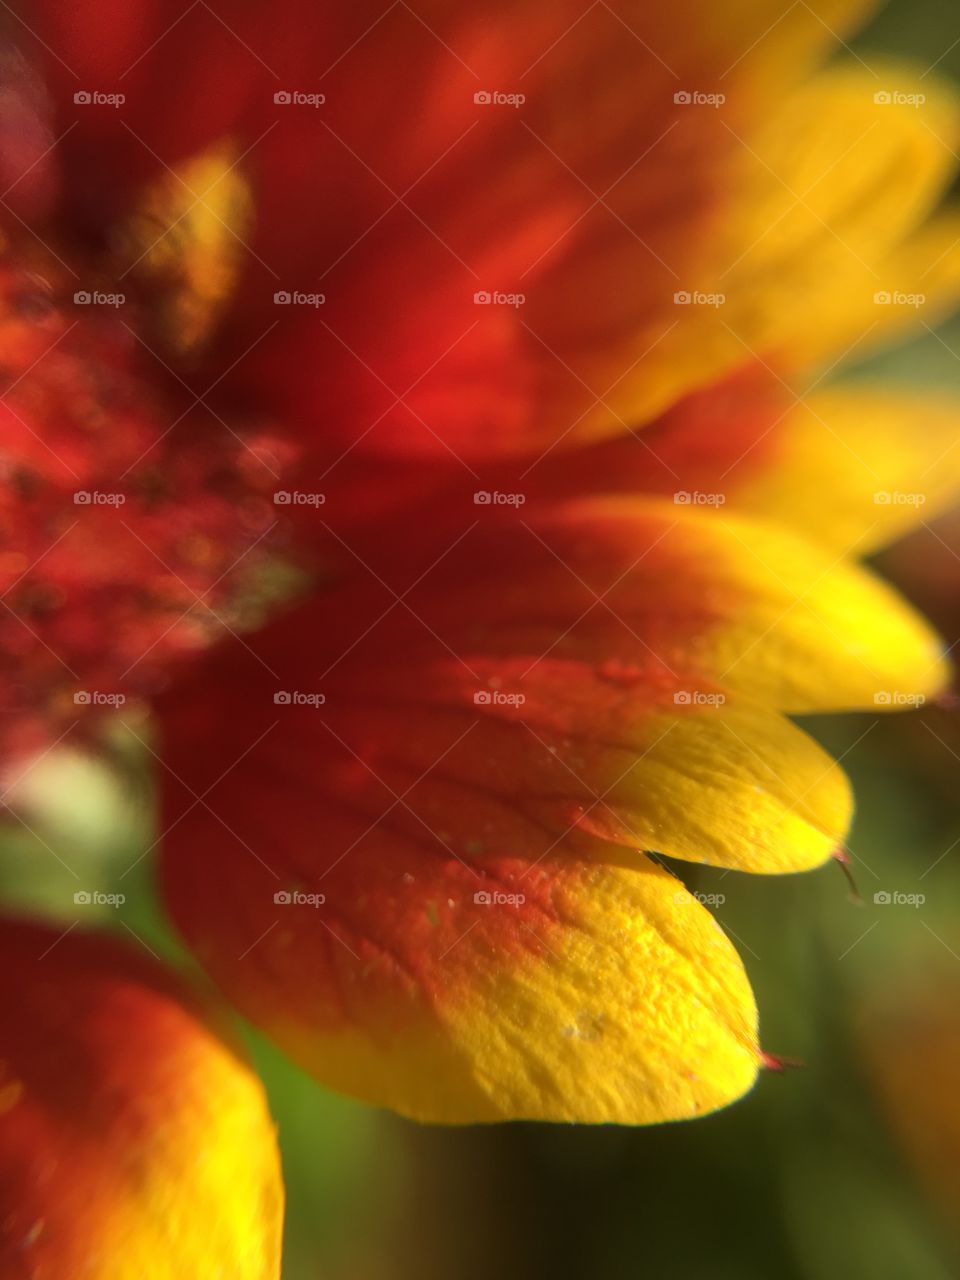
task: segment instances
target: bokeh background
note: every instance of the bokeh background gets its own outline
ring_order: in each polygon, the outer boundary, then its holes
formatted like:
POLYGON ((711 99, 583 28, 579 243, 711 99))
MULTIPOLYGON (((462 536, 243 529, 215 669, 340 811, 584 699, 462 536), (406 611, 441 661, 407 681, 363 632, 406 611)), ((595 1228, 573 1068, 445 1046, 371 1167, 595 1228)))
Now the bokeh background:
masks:
MULTIPOLYGON (((288 1193, 288 1228, 284 1280, 432 1280, 577 1276, 608 1280, 647 1275, 662 1280, 834 1280, 839 1276, 889 1280, 951 1280, 960 1270, 960 709, 930 707, 902 717, 863 715, 806 722, 853 776, 860 812, 851 840, 852 864, 862 901, 855 902, 839 867, 783 879, 674 868, 699 890, 724 897, 716 913, 738 945, 757 992, 767 1051, 803 1060, 803 1068, 764 1076, 746 1101, 706 1120, 643 1130, 570 1128, 518 1124, 463 1130, 419 1127, 323 1092, 252 1033, 249 1040, 269 1091, 283 1149, 288 1193)), ((31 826, 15 825, 2 836, 0 892, 9 904, 89 924, 98 908, 73 905, 77 883, 64 866, 82 867, 91 885, 126 896, 122 908, 102 908, 100 923, 137 936, 149 949, 188 965, 155 905, 149 855, 122 875, 154 840, 150 760, 130 756, 120 777, 82 760, 58 760, 32 779, 31 826)), ((879 567, 928 612, 951 644, 960 640, 960 517, 938 521, 879 559, 879 567)), ((895 52, 960 81, 960 10, 954 0, 895 0, 856 42, 859 56, 895 52)), ((960 319, 922 335, 913 345, 850 372, 960 388, 960 319)))

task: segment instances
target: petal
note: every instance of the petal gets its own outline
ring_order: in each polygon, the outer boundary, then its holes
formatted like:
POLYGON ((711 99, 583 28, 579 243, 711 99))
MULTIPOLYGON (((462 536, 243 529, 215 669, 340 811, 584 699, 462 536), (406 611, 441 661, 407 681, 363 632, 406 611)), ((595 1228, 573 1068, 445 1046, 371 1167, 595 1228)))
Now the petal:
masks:
MULTIPOLYGON (((638 1123, 699 1113, 730 1100, 750 1085, 758 1063, 751 1002, 741 971, 721 934, 684 890, 638 851, 643 848, 770 873, 822 863, 843 837, 851 811, 843 774, 798 730, 769 712, 735 704, 703 684, 682 688, 642 651, 635 666, 500 657, 422 658, 405 628, 386 628, 373 647, 350 633, 371 627, 366 598, 344 592, 279 621, 244 647, 224 648, 160 702, 164 845, 161 876, 171 912, 195 953, 234 1002, 325 1083, 423 1119, 458 1122, 516 1117, 638 1123)), ((500 635, 505 616, 482 633, 487 606, 515 607, 514 584, 499 577, 496 598, 469 576, 472 603, 455 593, 462 562, 438 588, 444 619, 419 606, 415 637, 471 610, 469 625, 484 640, 500 635)), ((530 592, 545 566, 513 556, 520 595, 534 615, 553 600, 530 592)))
MULTIPOLYGON (((725 513, 723 506, 701 506, 681 492, 673 503, 639 499, 585 500, 513 516, 487 502, 476 507, 471 529, 452 529, 415 554, 403 554, 410 537, 395 525, 370 570, 376 577, 326 608, 316 670, 336 665, 348 651, 351 662, 377 664, 385 653, 439 651, 495 657, 527 655, 531 664, 546 655, 603 664, 611 660, 648 665, 684 687, 714 687, 791 712, 880 707, 891 690, 929 697, 944 688, 950 674, 941 642, 895 593, 868 573, 772 524, 725 513)), ((283 650, 266 659, 278 671, 285 660, 283 650)))
MULTIPOLYGON (((285 730, 249 741, 250 722, 227 688, 233 731, 207 700, 204 760, 197 759, 194 708, 166 723, 165 763, 190 789, 171 781, 164 816, 168 831, 162 866, 165 892, 174 917, 197 956, 233 1001, 326 1085, 434 1123, 522 1118, 590 1122, 645 1123, 700 1114, 734 1099, 751 1086, 759 1063, 752 998, 737 956, 715 922, 675 879, 633 850, 623 855, 581 833, 574 856, 523 811, 522 797, 487 795, 484 772, 464 786, 439 769, 414 797, 395 795, 322 728, 315 710, 295 711, 285 730), (229 773, 197 804, 208 763, 225 759, 229 773), (304 714, 315 718, 306 743, 299 739, 304 714), (318 734, 333 746, 315 755, 318 734)), ((397 714, 397 727, 418 738, 418 713, 397 714)), ((448 747, 459 730, 448 726, 448 747)))
MULTIPOLYGON (((134 203, 136 186, 226 136, 256 178, 257 221, 246 273, 216 367, 232 371, 224 391, 259 401, 269 391, 273 409, 311 437, 326 463, 360 441, 401 454, 479 456, 621 431, 625 421, 646 419, 741 355, 724 329, 705 339, 697 318, 678 316, 674 293, 717 277, 741 251, 755 189, 741 179, 741 139, 868 7, 856 0, 829 0, 783 9, 769 0, 750 0, 719 20, 703 0, 686 0, 672 8, 523 4, 461 8, 396 6, 378 15, 340 5, 328 12, 291 0, 276 14, 243 0, 225 21, 204 4, 174 15, 165 4, 133 6, 115 26, 82 2, 68 10, 42 2, 30 21, 60 109, 71 209, 103 225, 134 203), (124 91, 122 107, 76 107, 71 94, 84 82, 100 91, 124 91), (323 111, 274 102, 274 94, 316 88, 319 69, 323 111), (274 296, 295 290, 325 302, 276 312, 274 296), (521 110, 482 101, 496 84, 526 98, 521 110), (723 113, 683 101, 688 91, 725 97, 723 113), (476 305, 476 296, 523 297, 521 305, 476 305), (727 223, 740 229, 727 258, 727 223), (388 121, 376 103, 383 97, 395 104, 388 121), (172 102, 166 88, 173 75, 179 88, 172 102)), ((757 309, 752 278, 743 285, 745 315, 757 309)))
POLYGON ((857 66, 837 65, 782 99, 760 127, 737 132, 737 155, 730 161, 729 197, 710 233, 710 258, 700 275, 680 283, 674 325, 668 333, 651 329, 638 338, 637 351, 645 353, 596 403, 577 432, 613 435, 625 424, 647 423, 682 396, 754 360, 783 376, 825 360, 835 363, 875 335, 875 343, 918 320, 915 306, 896 304, 896 298, 930 295, 939 308, 956 300, 956 251, 936 224, 913 235, 947 185, 955 169, 960 113, 953 91, 895 65, 883 68, 886 80, 857 66), (885 80, 901 95, 921 98, 919 105, 874 100, 885 80), (620 426, 610 418, 610 408, 618 411, 620 426))
POLYGON ((791 528, 834 551, 865 555, 898 539, 918 523, 929 521, 950 507, 960 492, 960 451, 956 447, 960 402, 953 395, 861 381, 831 385, 798 399, 763 369, 755 367, 684 399, 642 433, 631 434, 581 450, 573 467, 569 455, 554 456, 538 464, 524 482, 517 478, 525 464, 496 479, 498 489, 508 492, 524 486, 531 497, 572 496, 586 488, 599 493, 689 495, 695 502, 722 502, 724 509, 748 513, 791 528))
POLYGON ((918 329, 933 327, 954 313, 960 294, 960 216, 950 208, 929 218, 921 227, 884 257, 869 278, 851 281, 843 293, 837 292, 817 316, 817 323, 795 333, 791 343, 794 364, 806 368, 827 365, 827 373, 842 360, 859 361, 898 343, 923 336, 918 329))
POLYGON ((796 406, 775 430, 769 456, 751 477, 749 462, 742 476, 734 469, 730 478, 736 480, 730 500, 744 510, 790 525, 829 547, 865 555, 896 540, 921 522, 928 522, 952 506, 960 492, 960 449, 958 445, 960 401, 952 395, 920 392, 901 387, 852 382, 815 393, 796 406))
MULTIPOLYGON (((555 440, 558 421, 583 420, 582 430, 616 431, 630 395, 617 389, 596 428, 591 424, 598 391, 616 381, 675 323, 674 291, 702 273, 718 205, 728 200, 730 154, 759 104, 802 72, 859 4, 799 6, 785 14, 764 0, 716 23, 707 6, 687 1, 676 14, 632 6, 622 16, 604 4, 584 13, 578 4, 412 9, 398 5, 355 32, 346 12, 334 11, 307 85, 316 85, 316 66, 326 67, 323 110, 278 108, 260 121, 252 163, 258 176, 258 215, 250 271, 222 353, 238 396, 270 393, 283 416, 312 426, 318 452, 339 454, 359 439, 382 450, 418 455, 512 453, 530 442, 555 440), (733 134, 712 110, 692 109, 675 96, 683 84, 728 94, 733 134), (323 294, 323 305, 275 310, 276 292, 323 294), (482 102, 486 85, 526 97, 521 109, 482 102), (476 305, 477 296, 523 297, 517 305, 476 305), (375 106, 378 96, 395 104, 388 121, 375 106), (332 202, 329 191, 349 192, 349 198, 332 202)), ((674 384, 653 356, 642 384, 672 396, 674 384)), ((319 38, 308 25, 297 37, 308 47, 319 38)))
POLYGON ((476 828, 498 812, 515 813, 543 836, 536 857, 558 845, 576 855, 583 835, 684 859, 768 874, 803 870, 824 863, 843 842, 852 816, 851 792, 842 771, 816 743, 778 714, 731 699, 716 687, 681 687, 653 665, 608 663, 597 669, 576 662, 522 658, 383 662, 328 678, 323 702, 304 693, 317 685, 309 657, 297 649, 310 624, 299 616, 288 625, 284 679, 300 691, 277 703, 275 677, 239 651, 221 655, 163 704, 169 742, 167 787, 187 786, 186 803, 231 774, 216 791, 232 829, 264 833, 255 843, 269 864, 270 837, 263 830, 264 782, 282 771, 314 795, 317 825, 322 827, 325 806, 335 811, 350 792, 349 806, 372 825, 401 793, 407 801, 392 822, 406 824, 415 809, 458 856, 470 860, 476 828), (218 722, 241 728, 244 744, 266 743, 233 769, 237 738, 216 733, 218 722))
POLYGON ((419 1118, 447 1122, 517 1118, 641 1123, 702 1113, 737 1096, 751 1085, 759 1062, 749 991, 732 949, 695 900, 636 846, 763 871, 796 870, 825 860, 849 822, 850 796, 841 773, 806 736, 768 712, 730 705, 712 690, 678 690, 653 661, 639 671, 608 663, 601 673, 572 662, 464 658, 422 663, 387 644, 355 661, 360 645, 319 684, 343 640, 344 602, 330 601, 279 622, 245 648, 222 651, 161 702, 164 846, 161 873, 170 910, 197 956, 234 1002, 325 1083, 419 1118))
POLYGON ((168 173, 146 193, 128 225, 117 236, 116 255, 126 274, 146 281, 155 301, 153 321, 165 349, 183 355, 207 337, 221 308, 234 289, 252 212, 249 188, 241 172, 238 155, 223 146, 196 157, 190 163, 168 173))
POLYGON ((171 1280, 175 1277, 227 1275, 242 1280, 278 1278, 283 1191, 273 1131, 258 1080, 210 1023, 209 1016, 160 969, 122 943, 28 923, 5 921, 0 946, 0 983, 3 993, 0 1099, 0 1267, 5 1275, 93 1280, 171 1280))
MULTIPOLYGON (((612 662, 594 670, 581 664, 523 659, 492 662, 470 656, 469 665, 439 662, 425 668, 400 664, 364 676, 357 706, 346 691, 334 693, 322 728, 368 763, 393 792, 403 792, 417 808, 469 846, 469 831, 461 828, 461 818, 421 793, 419 783, 442 754, 444 779, 467 794, 473 788, 519 810, 567 847, 576 847, 577 832, 687 860, 765 874, 805 870, 823 863, 843 844, 852 816, 852 797, 844 773, 814 741, 779 714, 731 699, 717 688, 677 688, 658 671, 612 662), (463 744, 449 745, 462 732, 463 744), (336 712, 342 698, 348 709, 336 712)), ((309 720, 298 731, 306 750, 309 720)), ((318 761, 329 741, 314 748, 318 761)))
MULTIPOLYGON (((402 610, 387 584, 343 586, 252 638, 251 648, 224 649, 160 705, 165 783, 163 881, 172 913, 198 957, 234 1001, 326 1082, 419 1117, 455 1121, 513 1116, 639 1122, 699 1113, 748 1088, 759 1060, 741 976, 683 890, 644 860, 637 846, 749 869, 790 870, 820 863, 840 841, 849 819, 850 797, 841 774, 807 739, 771 714, 721 699, 709 673, 759 654, 746 685, 820 701, 861 683, 862 643, 823 638, 864 612, 883 633, 876 660, 930 659, 930 641, 865 574, 831 566, 819 551, 760 524, 660 504, 606 503, 532 516, 529 529, 492 517, 474 546, 464 539, 438 564, 415 565, 402 610), (602 593, 611 601, 613 624, 579 625, 602 593), (753 557, 777 556, 777 569, 755 570, 753 557), (670 1038, 679 1025, 696 1061, 670 1038), (791 620, 806 593, 813 616, 791 620), (589 1091, 569 1089, 578 1072, 593 1082, 589 1091)), ((410 572, 394 537, 389 570, 410 572)))

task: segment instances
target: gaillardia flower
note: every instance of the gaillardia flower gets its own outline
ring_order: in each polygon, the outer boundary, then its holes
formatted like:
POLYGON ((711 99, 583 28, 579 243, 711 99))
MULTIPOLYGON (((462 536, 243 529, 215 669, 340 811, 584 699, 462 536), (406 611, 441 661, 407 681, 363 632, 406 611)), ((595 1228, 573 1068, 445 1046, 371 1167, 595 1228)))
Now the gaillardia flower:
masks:
MULTIPOLYGON (((935 207, 952 174, 960 117, 948 91, 900 66, 866 66, 841 48, 860 3, 574 3, 193 5, 36 2, 7 23, 1 103, 3 587, 0 633, 8 785, 57 744, 94 744, 115 708, 151 707, 151 732, 129 716, 118 730, 149 746, 162 794, 156 870, 172 920, 222 994, 328 1086, 426 1121, 554 1120, 638 1124, 696 1116, 743 1095, 762 1066, 754 1002, 739 956, 711 914, 654 855, 762 874, 809 870, 842 851, 852 803, 842 769, 788 716, 806 712, 915 705, 949 680, 940 642, 894 593, 853 562, 949 502, 957 475, 954 402, 835 377, 837 366, 951 307, 960 277, 960 221, 935 207)), ((37 925, 8 924, 0 944, 7 992, 0 1099, 5 1275, 274 1275, 280 1191, 259 1089, 207 1008, 124 948, 37 925), (83 1225, 65 1188, 84 1188, 83 1225)))

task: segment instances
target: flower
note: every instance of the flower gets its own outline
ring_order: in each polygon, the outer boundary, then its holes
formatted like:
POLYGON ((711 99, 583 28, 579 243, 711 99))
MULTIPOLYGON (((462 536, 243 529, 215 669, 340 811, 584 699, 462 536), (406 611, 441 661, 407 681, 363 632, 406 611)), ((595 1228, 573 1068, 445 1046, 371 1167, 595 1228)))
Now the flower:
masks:
POLYGON ((959 1190, 956 1171, 957 1127, 948 1099, 957 1068, 960 1039, 956 1015, 956 979, 947 965, 916 955, 909 975, 889 973, 887 983, 870 991, 855 1010, 855 1041, 863 1077, 880 1123, 929 1199, 942 1211, 946 1229, 954 1231, 959 1190), (915 1088, 916 1070, 908 1067, 906 1046, 922 1056, 925 1089, 915 1088))
MULTIPOLYGON (((738 955, 710 912, 653 854, 761 874, 811 869, 838 854, 852 805, 843 771, 787 715, 811 711, 912 706, 947 683, 942 645, 906 604, 852 561, 951 500, 957 469, 946 463, 957 407, 943 398, 823 381, 841 360, 951 306, 958 282, 956 215, 930 212, 950 178, 958 112, 948 90, 890 68, 891 93, 850 62, 816 70, 861 6, 834 0, 788 10, 755 0, 722 19, 694 0, 663 13, 561 4, 323 12, 290 0, 280 10, 149 7, 34 6, 22 42, 30 62, 9 55, 10 113, 0 149, 5 195, 3 520, 19 537, 5 563, 7 763, 97 728, 117 707, 149 702, 158 737, 124 723, 155 754, 162 793, 159 873, 171 918, 226 996, 326 1084, 425 1120, 457 1122, 518 1118, 643 1123, 700 1115, 744 1094, 762 1065, 753 997, 738 955)), ((48 1043, 82 1032, 84 1004, 44 1030, 48 1043)))
POLYGON ((0 1193, 4 1208, 0 1259, 5 1275, 61 1276, 226 1274, 248 1280, 276 1273, 282 1212, 279 1160, 260 1082, 226 1039, 221 1017, 131 945, 93 936, 61 938, 62 930, 4 919, 2 940, 3 1056, 0 1077, 0 1193))

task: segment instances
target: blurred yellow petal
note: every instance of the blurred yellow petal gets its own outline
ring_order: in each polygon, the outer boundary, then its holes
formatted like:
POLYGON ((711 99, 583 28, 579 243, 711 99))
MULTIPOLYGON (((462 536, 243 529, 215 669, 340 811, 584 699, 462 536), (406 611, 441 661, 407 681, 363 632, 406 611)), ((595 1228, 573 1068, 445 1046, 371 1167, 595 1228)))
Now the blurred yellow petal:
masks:
POLYGON ((210 1021, 210 1014, 134 945, 43 925, 4 920, 0 944, 0 1266, 3 1276, 50 1280, 172 1280, 220 1276, 234 1280, 278 1280, 283 1194, 273 1128, 258 1078, 210 1021))
POLYGON ((875 326, 889 326, 898 310, 921 331, 917 308, 898 299, 919 292, 947 301, 958 271, 943 228, 922 234, 916 247, 910 247, 910 234, 926 217, 956 170, 960 117, 957 95, 936 81, 897 64, 883 64, 876 75, 857 65, 833 66, 784 98, 758 130, 727 125, 734 142, 716 222, 709 230, 710 258, 698 278, 677 281, 672 325, 663 320, 637 338, 636 352, 642 355, 587 420, 594 435, 616 432, 624 422, 646 422, 685 394, 748 362, 760 361, 785 376, 815 360, 839 360, 875 326), (622 424, 603 414, 614 404, 622 424), (875 300, 890 293, 891 306, 875 300))
POLYGON ((252 218, 252 198, 233 149, 225 145, 213 149, 166 173, 144 196, 134 216, 120 234, 119 255, 125 266, 144 278, 158 295, 162 337, 181 353, 194 348, 210 334, 235 284, 252 218))
POLYGON ((843 359, 856 362, 899 342, 928 336, 931 329, 952 313, 960 299, 960 214, 951 210, 935 215, 882 259, 873 270, 832 298, 829 306, 818 313, 816 321, 790 341, 794 363, 812 371, 800 377, 801 390, 805 379, 819 379, 843 359))
POLYGON ((585 489, 627 495, 658 494, 688 505, 713 506, 788 527, 835 554, 867 555, 948 511, 960 498, 960 397, 948 390, 912 388, 910 384, 859 379, 829 383, 801 398, 756 364, 685 399, 645 431, 599 442, 579 454, 575 468, 559 453, 537 468, 530 497, 555 500, 585 489))
POLYGON ((749 464, 732 500, 743 508, 793 527, 833 549, 865 555, 899 538, 919 523, 931 521, 960 496, 960 398, 947 394, 923 393, 900 387, 853 383, 819 391, 794 408, 771 432, 770 452, 754 470, 749 464), (824 492, 829 477, 829 498, 824 492))

